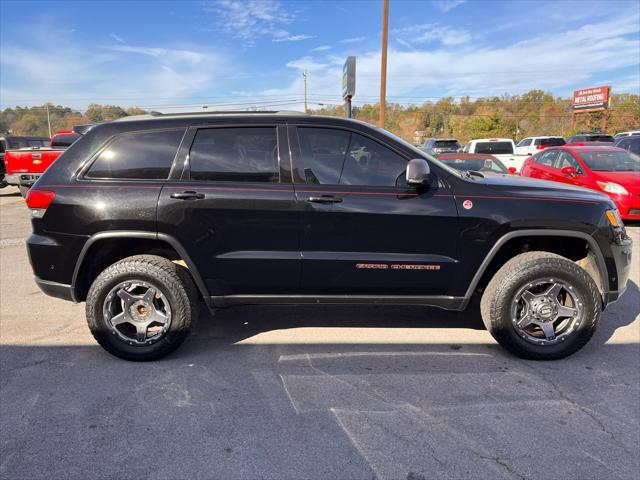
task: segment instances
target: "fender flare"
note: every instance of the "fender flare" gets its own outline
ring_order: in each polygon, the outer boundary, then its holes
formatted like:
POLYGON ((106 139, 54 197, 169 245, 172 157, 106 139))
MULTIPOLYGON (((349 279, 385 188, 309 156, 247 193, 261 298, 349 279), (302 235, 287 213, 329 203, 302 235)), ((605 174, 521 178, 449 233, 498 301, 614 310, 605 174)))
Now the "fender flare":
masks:
POLYGON ((123 238, 157 240, 163 241, 173 247, 186 264, 193 279, 204 300, 209 304, 209 294, 205 284, 195 264, 189 256, 186 250, 176 238, 167 234, 142 231, 128 231, 123 230, 119 231, 100 232, 90 236, 83 246, 76 262, 74 269, 71 286, 72 298, 74 302, 78 303, 77 290, 77 282, 78 276, 86 255, 91 246, 98 241, 106 239, 123 238))
POLYGON ((465 295, 465 306, 470 300, 472 295, 490 263, 505 243, 514 238, 522 237, 549 236, 578 238, 586 241, 590 249, 595 255, 596 261, 602 284, 605 293, 609 291, 609 284, 608 273, 604 257, 600 248, 595 239, 590 235, 586 233, 577 231, 552 229, 550 230, 528 229, 526 230, 518 230, 510 232, 500 237, 487 254, 471 281, 465 295))

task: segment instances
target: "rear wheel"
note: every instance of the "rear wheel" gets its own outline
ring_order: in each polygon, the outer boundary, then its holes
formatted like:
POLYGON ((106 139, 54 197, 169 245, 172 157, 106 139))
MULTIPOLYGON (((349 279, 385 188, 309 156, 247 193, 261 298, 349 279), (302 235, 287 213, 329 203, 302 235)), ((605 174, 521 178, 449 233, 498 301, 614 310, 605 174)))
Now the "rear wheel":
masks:
POLYGON ((150 255, 139 255, 126 258, 105 269, 94 281, 87 295, 86 311, 89 328, 100 345, 113 355, 129 360, 144 361, 162 358, 177 349, 186 337, 198 314, 198 304, 194 286, 189 275, 184 268, 164 258, 150 255))
POLYGON ((481 314, 486 327, 495 339, 505 348, 519 357, 540 360, 559 359, 572 354, 584 346, 595 332, 601 311, 601 298, 595 282, 587 272, 569 259, 547 252, 529 252, 517 256, 508 261, 489 282, 481 301, 481 314))

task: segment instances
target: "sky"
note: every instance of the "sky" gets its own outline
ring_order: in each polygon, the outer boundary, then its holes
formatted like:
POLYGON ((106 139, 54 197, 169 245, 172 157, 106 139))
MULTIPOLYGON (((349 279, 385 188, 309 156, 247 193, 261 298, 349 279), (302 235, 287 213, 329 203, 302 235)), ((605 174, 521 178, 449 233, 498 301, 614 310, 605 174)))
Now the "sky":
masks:
MULTIPOLYGON (((341 104, 341 73, 347 55, 357 56, 355 104, 376 102, 379 96, 382 0, 334 1, 235 0, 142 2, 138 1, 0 1, 0 107, 38 105, 49 102, 81 109, 92 103, 135 106, 162 111, 245 108, 302 110, 304 97, 303 72, 307 71, 309 107, 341 104)), ((514 95, 538 88, 566 98, 576 89, 609 84, 614 93, 640 93, 640 1, 531 1, 439 0, 408 1, 390 0, 387 101, 419 104, 444 97, 514 95)))

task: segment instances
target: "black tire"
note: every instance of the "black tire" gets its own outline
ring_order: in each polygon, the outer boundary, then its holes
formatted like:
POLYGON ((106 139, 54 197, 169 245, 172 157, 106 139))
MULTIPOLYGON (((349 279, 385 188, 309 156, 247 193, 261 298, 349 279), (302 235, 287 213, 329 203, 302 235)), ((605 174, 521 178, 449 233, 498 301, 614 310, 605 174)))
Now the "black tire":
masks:
POLYGON ((23 198, 26 198, 27 193, 31 187, 20 185, 19 188, 20 193, 23 198))
POLYGON ((97 276, 89 290, 86 301, 86 314, 88 325, 96 341, 108 352, 123 359, 135 361, 147 361, 156 360, 166 356, 178 348, 187 336, 191 328, 197 320, 198 310, 198 297, 192 280, 187 270, 162 257, 150 255, 136 255, 122 260, 110 266, 97 276), (103 307, 106 298, 115 286, 127 280, 136 280, 150 283, 159 289, 168 301, 171 311, 171 320, 166 332, 156 341, 148 345, 134 345, 127 342, 114 332, 113 328, 103 314, 103 307))
POLYGON ((481 315, 486 328, 500 345, 518 357, 534 360, 553 360, 567 357, 582 348, 595 332, 602 309, 601 296, 594 280, 585 270, 569 259, 549 252, 528 252, 516 256, 505 263, 490 281, 481 299, 481 315), (543 345, 535 344, 514 325, 512 306, 519 292, 536 280, 551 278, 571 287, 571 291, 581 302, 581 313, 575 327, 558 343, 543 345))

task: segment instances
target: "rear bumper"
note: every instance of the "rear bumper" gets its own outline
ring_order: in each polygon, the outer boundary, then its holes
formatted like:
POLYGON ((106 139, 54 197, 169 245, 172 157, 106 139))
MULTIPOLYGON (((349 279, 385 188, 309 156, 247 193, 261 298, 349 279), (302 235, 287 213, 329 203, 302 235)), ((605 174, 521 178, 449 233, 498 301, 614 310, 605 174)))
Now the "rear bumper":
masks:
POLYGON ((10 174, 6 175, 5 179, 8 184, 16 186, 32 186, 38 179, 42 174, 40 173, 18 173, 14 174, 10 174))
POLYGON ((73 290, 71 285, 64 284, 50 281, 43 280, 35 276, 35 281, 41 291, 47 295, 69 301, 75 301, 73 294, 73 290))

